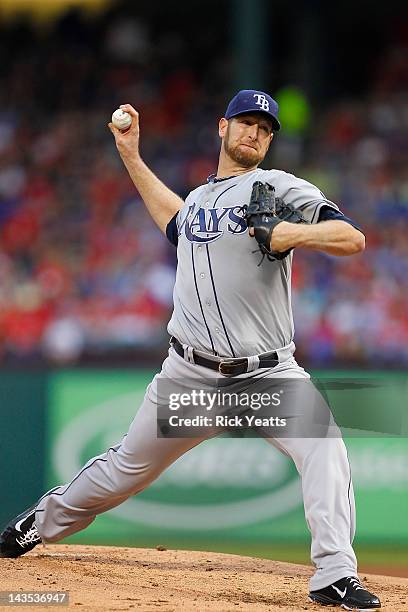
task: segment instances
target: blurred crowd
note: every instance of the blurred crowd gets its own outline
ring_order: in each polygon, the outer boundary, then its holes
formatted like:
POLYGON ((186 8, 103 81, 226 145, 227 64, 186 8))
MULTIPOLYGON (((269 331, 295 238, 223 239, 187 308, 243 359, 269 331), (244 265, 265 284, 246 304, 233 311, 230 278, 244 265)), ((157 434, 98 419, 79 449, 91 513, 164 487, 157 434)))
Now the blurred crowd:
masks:
MULTIPOLYGON (((197 66, 189 66, 185 40, 168 34, 153 43, 147 29, 139 21, 115 19, 98 32, 66 21, 42 40, 24 28, 0 37, 0 49, 11 60, 0 67, 0 363, 74 363, 80 360, 129 356, 133 360, 146 353, 162 353, 167 341, 166 324, 171 313, 176 253, 153 224, 121 163, 107 125, 112 111, 122 102, 135 103, 141 115, 142 154, 162 180, 183 197, 215 170, 218 148, 216 123, 229 96, 224 79, 229 59, 205 58, 206 69, 197 74, 197 66)), ((276 136, 268 163, 314 182, 365 230, 367 251, 351 258, 336 258, 299 249, 295 254, 293 291, 298 355, 308 367, 321 365, 404 366, 408 361, 408 108, 406 55, 392 48, 364 100, 343 99, 312 111, 304 125, 276 136)), ((199 57, 201 41, 196 40, 194 53, 199 57)))

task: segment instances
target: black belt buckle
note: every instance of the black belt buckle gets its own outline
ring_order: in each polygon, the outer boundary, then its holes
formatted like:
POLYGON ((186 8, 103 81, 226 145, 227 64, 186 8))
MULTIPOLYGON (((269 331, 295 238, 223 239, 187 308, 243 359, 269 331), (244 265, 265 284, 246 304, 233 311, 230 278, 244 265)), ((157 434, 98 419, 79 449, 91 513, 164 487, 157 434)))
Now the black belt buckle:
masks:
POLYGON ((248 369, 248 360, 245 358, 239 360, 233 359, 225 359, 219 362, 218 366, 218 370, 222 375, 227 376, 240 375, 238 374, 246 373, 248 369))

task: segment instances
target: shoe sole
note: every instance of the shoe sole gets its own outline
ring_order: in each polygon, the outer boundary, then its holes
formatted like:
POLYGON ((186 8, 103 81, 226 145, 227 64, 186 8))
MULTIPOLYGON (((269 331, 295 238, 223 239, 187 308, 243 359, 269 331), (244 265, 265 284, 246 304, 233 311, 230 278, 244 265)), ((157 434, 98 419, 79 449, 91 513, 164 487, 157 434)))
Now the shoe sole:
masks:
POLYGON ((332 599, 322 595, 318 597, 313 597, 313 598, 309 596, 308 598, 311 603, 317 603, 321 605, 328 606, 338 606, 344 609, 349 611, 366 612, 374 611, 380 609, 380 606, 377 606, 368 608, 350 607, 345 604, 332 599))
MULTIPOLYGON (((26 553, 21 553, 17 554, 13 551, 9 552, 0 552, 0 558, 13 558, 13 559, 17 558, 21 556, 26 553)), ((29 552, 28 550, 27 552, 29 552)))

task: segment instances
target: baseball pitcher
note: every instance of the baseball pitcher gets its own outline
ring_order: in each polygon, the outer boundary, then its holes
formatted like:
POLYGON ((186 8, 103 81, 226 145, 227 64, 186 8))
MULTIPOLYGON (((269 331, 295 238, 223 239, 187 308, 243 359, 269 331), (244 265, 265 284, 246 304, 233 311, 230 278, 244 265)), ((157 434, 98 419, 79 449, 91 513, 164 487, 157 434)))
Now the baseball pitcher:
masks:
MULTIPOLYGON (((120 107, 132 116, 131 127, 123 132, 109 123, 117 148, 126 168, 154 221, 177 249, 178 266, 174 292, 174 309, 168 326, 170 348, 161 370, 148 387, 142 404, 122 441, 99 456, 92 458, 71 481, 48 492, 30 508, 12 520, 0 535, 0 557, 18 557, 42 542, 56 542, 87 527, 97 516, 145 489, 176 459, 213 434, 210 429, 194 436, 158 436, 157 409, 163 402, 163 382, 215 380, 223 388, 243 381, 250 390, 258 381, 299 380, 312 387, 310 377, 294 358, 294 330, 291 306, 291 274, 293 250, 300 246, 337 256, 348 256, 362 251, 366 245, 362 231, 312 184, 284 171, 259 168, 280 126, 277 103, 265 92, 244 89, 233 97, 219 123, 220 152, 217 171, 183 201, 160 181, 142 160, 139 151, 139 114, 129 103, 120 107)), ((379 599, 364 588, 358 578, 356 558, 352 546, 355 528, 355 508, 350 468, 345 445, 333 420, 329 424, 335 435, 266 436, 267 441, 292 458, 301 477, 305 517, 312 536, 311 557, 316 569, 310 581, 310 600, 326 605, 339 605, 348 610, 381 608, 379 599)), ((306 411, 304 398, 297 398, 296 412, 306 411)))

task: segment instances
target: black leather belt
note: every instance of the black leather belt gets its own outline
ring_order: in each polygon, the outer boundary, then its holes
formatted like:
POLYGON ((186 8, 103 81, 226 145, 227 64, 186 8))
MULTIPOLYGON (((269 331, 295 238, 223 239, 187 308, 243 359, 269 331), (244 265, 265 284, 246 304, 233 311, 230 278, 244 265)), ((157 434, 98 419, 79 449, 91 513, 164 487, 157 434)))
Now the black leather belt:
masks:
MULTIPOLYGON (((193 355, 194 363, 201 366, 214 370, 226 376, 236 376, 240 374, 248 372, 249 364, 249 359, 245 357, 243 358, 216 358, 213 360, 207 359, 193 350, 193 355)), ((275 367, 279 362, 278 354, 274 351, 258 355, 259 361, 257 368, 270 368, 275 367)), ((175 338, 171 336, 170 344, 178 354, 185 360, 185 352, 181 343, 175 338)))

